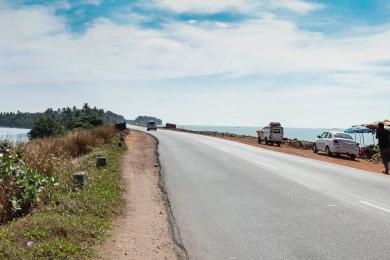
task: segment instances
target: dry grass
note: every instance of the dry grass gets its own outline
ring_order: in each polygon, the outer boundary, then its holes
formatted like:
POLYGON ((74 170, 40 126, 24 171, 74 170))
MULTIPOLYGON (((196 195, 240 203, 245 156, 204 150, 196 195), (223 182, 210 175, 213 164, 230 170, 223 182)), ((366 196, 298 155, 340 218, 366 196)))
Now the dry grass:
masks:
MULTIPOLYGON (((62 136, 39 139, 34 140, 25 144, 22 144, 17 147, 23 151, 21 160, 31 169, 38 171, 39 173, 49 177, 53 176, 58 177, 60 186, 52 188, 54 189, 69 190, 72 183, 72 177, 69 173, 80 167, 78 158, 84 155, 90 153, 93 149, 102 145, 112 142, 113 138, 119 134, 113 126, 101 126, 93 129, 77 129, 62 136)), ((11 199, 21 191, 14 179, 0 179, 0 223, 3 223, 13 218, 11 211, 12 206, 11 199)), ((41 203, 45 204, 55 190, 47 191, 40 194, 41 203)), ((35 207, 40 205, 30 205, 35 207)))
POLYGON ((68 164, 73 159, 88 153, 98 146, 109 142, 117 133, 114 127, 110 126, 102 126, 92 129, 83 129, 75 130, 63 136, 33 140, 22 147, 24 151, 22 158, 30 168, 34 169, 47 176, 58 175, 58 171, 68 164))
POLYGON ((119 173, 121 168, 120 161, 121 155, 127 146, 117 146, 119 138, 115 137, 108 143, 95 148, 91 153, 73 159, 67 171, 55 171, 55 175, 61 176, 59 185, 46 205, 42 203, 38 207, 34 208, 32 213, 3 225, 0 225, 0 259, 88 259, 93 258, 92 245, 107 235, 112 218, 119 209, 120 199, 119 173), (88 185, 82 190, 77 191, 63 185, 64 178, 77 170, 84 170, 88 172, 88 185), (96 156, 105 156, 108 163, 106 167, 99 168, 95 167, 96 156), (30 242, 33 246, 27 246, 30 242))

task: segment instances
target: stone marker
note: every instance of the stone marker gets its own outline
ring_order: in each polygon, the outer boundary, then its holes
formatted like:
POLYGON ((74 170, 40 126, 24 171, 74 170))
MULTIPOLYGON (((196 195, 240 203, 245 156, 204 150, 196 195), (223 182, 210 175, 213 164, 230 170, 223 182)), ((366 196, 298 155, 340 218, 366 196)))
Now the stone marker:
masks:
POLYGON ((96 162, 96 167, 102 167, 106 166, 107 162, 106 159, 106 157, 97 157, 96 162))
POLYGON ((86 184, 87 180, 87 172, 80 171, 73 174, 74 180, 74 185, 76 189, 83 189, 86 184))

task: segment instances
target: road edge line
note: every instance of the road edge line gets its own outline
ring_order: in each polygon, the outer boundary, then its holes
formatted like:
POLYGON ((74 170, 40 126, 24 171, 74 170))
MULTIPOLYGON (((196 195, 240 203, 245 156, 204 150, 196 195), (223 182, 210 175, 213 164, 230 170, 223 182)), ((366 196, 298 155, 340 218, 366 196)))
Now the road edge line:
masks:
POLYGON ((377 205, 373 203, 368 202, 363 200, 361 200, 360 203, 365 204, 363 205, 369 206, 378 210, 380 210, 387 213, 390 213, 390 209, 385 208, 381 206, 377 205))
MULTIPOLYGON (((160 143, 157 137, 149 133, 146 133, 156 140, 157 145, 156 146, 155 153, 157 157, 157 161, 159 168, 159 181, 158 185, 163 197, 166 213, 167 211, 167 217, 169 232, 171 236, 172 240, 174 244, 174 248, 177 258, 185 260, 189 259, 188 253, 186 249, 183 244, 181 237, 179 228, 176 224, 176 220, 173 214, 173 212, 166 188, 165 187, 165 179, 160 159, 159 148, 160 143)), ((139 130, 134 130, 137 131, 139 130)))

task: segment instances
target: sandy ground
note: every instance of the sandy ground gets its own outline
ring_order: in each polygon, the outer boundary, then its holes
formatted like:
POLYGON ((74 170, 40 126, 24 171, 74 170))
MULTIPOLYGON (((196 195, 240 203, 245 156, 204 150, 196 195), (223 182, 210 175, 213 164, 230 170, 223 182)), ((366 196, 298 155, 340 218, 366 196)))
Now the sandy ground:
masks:
POLYGON ((123 157, 122 166, 122 173, 123 199, 124 205, 120 215, 113 221, 113 229, 108 240, 103 243, 98 250, 99 258, 108 259, 177 259, 174 243, 171 238, 164 198, 159 186, 159 172, 158 161, 156 152, 157 142, 154 138, 144 133, 135 131, 131 131, 125 140, 128 146, 128 150, 123 157))
MULTIPOLYGON (((328 157, 323 153, 319 152, 317 155, 310 150, 306 150, 295 148, 290 146, 282 145, 281 147, 265 145, 266 144, 258 144, 257 138, 241 137, 226 137, 216 136, 214 137, 238 142, 255 146, 270 150, 303 157, 319 160, 331 163, 369 171, 376 173, 382 174, 384 168, 383 164, 379 163, 375 163, 367 160, 357 158, 356 160, 352 161, 348 157, 342 156, 336 156, 328 157)), ((183 131, 180 129, 165 129, 171 131, 183 131)))
POLYGON ((383 164, 376 163, 366 160, 357 158, 356 160, 352 161, 348 157, 342 156, 330 156, 332 157, 327 156, 323 153, 319 152, 317 155, 310 150, 306 150, 298 149, 293 147, 282 145, 281 147, 265 145, 266 144, 258 144, 256 138, 246 138, 226 137, 222 137, 225 139, 239 142, 259 147, 266 149, 303 157, 319 160, 327 162, 346 166, 373 172, 380 173, 384 170, 383 164))

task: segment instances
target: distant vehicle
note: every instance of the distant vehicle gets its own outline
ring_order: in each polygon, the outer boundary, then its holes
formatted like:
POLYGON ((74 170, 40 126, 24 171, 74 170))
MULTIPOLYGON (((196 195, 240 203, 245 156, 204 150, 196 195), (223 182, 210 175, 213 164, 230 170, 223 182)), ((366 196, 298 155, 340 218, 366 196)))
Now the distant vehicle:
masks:
POLYGON ((349 156, 353 161, 359 153, 360 148, 359 147, 359 143, 355 142, 352 137, 348 134, 342 132, 332 131, 328 131, 320 135, 313 145, 313 152, 316 153, 319 151, 324 151, 329 157, 333 154, 341 155, 345 155, 349 156))
POLYGON ((147 131, 154 130, 156 131, 157 129, 156 123, 153 121, 151 121, 147 123, 147 131))
POLYGON ((280 146, 283 140, 284 134, 283 128, 280 123, 276 122, 271 122, 269 125, 261 129, 256 131, 258 139, 258 143, 261 144, 261 142, 263 142, 267 145, 272 144, 270 145, 276 144, 280 146))

